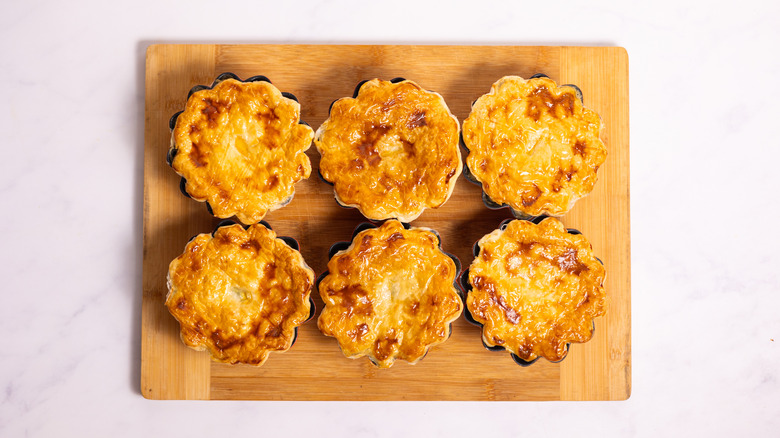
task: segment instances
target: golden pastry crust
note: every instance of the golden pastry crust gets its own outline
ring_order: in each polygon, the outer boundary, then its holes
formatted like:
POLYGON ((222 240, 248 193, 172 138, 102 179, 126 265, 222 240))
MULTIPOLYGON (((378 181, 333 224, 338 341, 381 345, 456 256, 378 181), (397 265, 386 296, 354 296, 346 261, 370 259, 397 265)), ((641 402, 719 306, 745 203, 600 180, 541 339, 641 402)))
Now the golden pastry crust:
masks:
POLYGON ((540 356, 554 362, 563 359, 568 351, 567 343, 588 341, 592 335, 592 319, 605 313, 606 297, 603 285, 606 273, 603 266, 594 255, 590 243, 581 235, 569 235, 561 222, 554 218, 546 218, 538 226, 529 221, 515 220, 509 223, 504 230, 498 229, 479 240, 479 254, 469 268, 468 280, 472 288, 467 297, 467 307, 474 320, 483 325, 483 341, 488 346, 501 346, 525 361, 531 361, 540 356))
POLYGON ((406 223, 414 220, 427 208, 435 208, 444 204, 450 197, 462 168, 458 134, 459 124, 440 95, 423 89, 414 82, 406 80, 396 83, 374 79, 361 85, 356 98, 341 98, 333 104, 328 118, 317 131, 314 142, 321 155, 320 172, 324 179, 332 183, 337 201, 344 206, 356 207, 369 219, 380 220, 394 218, 406 223))
POLYGON ((193 199, 208 202, 215 217, 226 218, 234 215, 244 224, 252 224, 260 221, 268 212, 279 208, 290 201, 294 193, 294 184, 310 176, 311 164, 305 152, 311 145, 314 133, 309 126, 300 123, 300 105, 295 100, 284 97, 276 87, 266 81, 244 82, 233 79, 226 79, 210 89, 204 89, 191 94, 184 111, 178 116, 172 135, 171 146, 175 152, 171 165, 177 173, 186 179, 186 190, 193 199))
POLYGON ((183 254, 172 261, 169 268, 166 304, 171 314, 180 322, 182 339, 185 344, 197 350, 208 350, 215 361, 262 365, 271 351, 283 352, 291 347, 296 335, 295 328, 307 320, 311 310, 310 295, 315 274, 306 264, 298 251, 290 247, 271 230, 259 223, 246 229, 236 224, 218 228, 214 235, 200 234, 188 243, 183 254))
POLYGON ((319 291, 325 305, 318 321, 319 328, 325 335, 335 337, 345 355, 350 358, 366 356, 376 365, 383 368, 390 367, 397 358, 413 364, 423 358, 430 347, 446 341, 450 334, 450 325, 462 312, 463 304, 454 283, 458 268, 452 259, 440 250, 438 236, 424 228, 405 229, 399 221, 386 221, 380 228, 365 230, 356 235, 349 248, 334 255, 328 263, 329 274, 320 282, 319 291))
POLYGON ((474 103, 470 114, 463 124, 463 140, 469 152, 466 161, 470 172, 493 202, 510 207, 524 216, 563 215, 572 208, 576 200, 591 192, 597 179, 597 171, 606 159, 607 150, 599 135, 604 127, 598 114, 582 105, 575 88, 567 86, 558 87, 550 78, 542 77, 527 80, 514 76, 507 76, 494 83, 490 92, 482 96, 474 103))

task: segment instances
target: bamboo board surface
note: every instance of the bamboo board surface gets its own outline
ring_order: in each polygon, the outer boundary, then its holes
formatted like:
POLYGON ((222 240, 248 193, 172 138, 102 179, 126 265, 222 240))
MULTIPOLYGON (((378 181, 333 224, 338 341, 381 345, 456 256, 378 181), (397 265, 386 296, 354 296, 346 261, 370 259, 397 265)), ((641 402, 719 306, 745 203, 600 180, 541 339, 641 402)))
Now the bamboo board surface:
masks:
MULTIPOLYGON (((631 396, 628 59, 625 49, 613 47, 446 46, 300 45, 152 45, 147 51, 144 182, 142 338, 141 393, 151 399, 361 400, 623 400, 631 396), (195 234, 212 231, 219 220, 210 216, 204 205, 186 198, 179 192, 179 177, 164 162, 170 139, 168 119, 183 108, 189 88, 199 84, 210 85, 218 74, 230 71, 244 79, 259 74, 269 77, 280 90, 294 93, 302 104, 302 118, 315 129, 325 120, 331 101, 351 94, 360 79, 405 77, 441 94, 461 123, 468 116, 471 102, 488 91, 495 80, 509 74, 526 77, 543 72, 560 84, 571 83, 581 87, 586 105, 601 114, 606 126, 602 137, 610 151, 593 192, 562 219, 566 226, 581 230, 607 268, 608 313, 597 319, 594 338, 586 344, 573 344, 566 359, 556 365, 541 359, 528 368, 517 366, 506 352, 489 352, 482 346, 480 329, 467 323, 463 317, 455 322, 450 340, 432 349, 423 361, 413 366, 400 361, 388 370, 377 369, 365 358, 350 360, 342 355, 335 340, 318 333, 315 319, 301 327, 294 348, 283 354, 273 354, 261 368, 212 362, 207 353, 190 350, 179 339, 179 325, 164 307, 168 263, 182 252, 187 241, 195 234)), ((349 240, 355 226, 365 220, 358 211, 339 208, 333 197, 332 188, 315 175, 320 158, 313 145, 308 152, 314 170, 311 178, 296 185, 295 199, 287 206, 265 217, 277 233, 298 239, 305 259, 318 275, 326 269, 328 248, 337 241, 349 240)), ((461 177, 450 200, 438 210, 427 210, 412 225, 431 227, 440 233, 444 250, 458 256, 466 267, 472 260, 471 245, 512 215, 508 209, 489 211, 481 201, 481 189, 461 177)), ((318 316, 323 304, 317 293, 313 293, 318 316)))

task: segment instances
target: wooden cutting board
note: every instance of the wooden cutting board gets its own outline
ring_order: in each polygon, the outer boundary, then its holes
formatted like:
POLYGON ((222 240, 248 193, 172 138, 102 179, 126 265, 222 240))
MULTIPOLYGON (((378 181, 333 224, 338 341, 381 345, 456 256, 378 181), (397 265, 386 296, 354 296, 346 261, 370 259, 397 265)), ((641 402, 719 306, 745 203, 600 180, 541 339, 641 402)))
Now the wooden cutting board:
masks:
MULTIPOLYGON (((142 342, 141 391, 149 399, 364 400, 623 400, 629 398, 631 385, 630 312, 629 145, 628 58, 625 49, 611 47, 297 45, 153 45, 147 51, 144 181, 142 342), (331 101, 350 94, 361 79, 405 77, 441 94, 461 122, 468 116, 471 102, 487 91, 495 80, 506 75, 547 74, 560 84, 571 83, 581 87, 586 105, 601 114, 607 128, 602 136, 610 152, 594 191, 563 218, 565 225, 582 230, 607 268, 608 314, 596 320, 595 336, 588 344, 573 344, 567 359, 556 365, 542 359, 526 369, 515 364, 507 353, 487 351, 481 344, 480 328, 469 325, 463 317, 454 323, 452 337, 415 366, 399 361, 389 370, 376 369, 366 358, 352 360, 344 358, 335 340, 319 334, 315 319, 304 325, 293 348, 285 354, 273 354, 263 367, 213 363, 207 353, 187 349, 178 338, 179 326, 164 306, 167 267, 194 234, 212 231, 218 220, 210 216, 204 205, 179 194, 179 178, 165 163, 170 136, 168 118, 184 107, 188 90, 196 84, 210 84, 218 74, 230 71, 242 78, 260 74, 268 76, 279 89, 296 94, 302 105, 302 118, 316 129, 326 118, 331 101)), ((315 176, 320 157, 313 146, 308 152, 315 170, 311 178, 297 185, 294 201, 265 217, 278 234, 292 236, 300 242, 302 254, 317 275, 326 269, 328 248, 337 241, 349 240, 354 227, 364 220, 358 211, 339 208, 334 200, 331 187, 315 176)), ((438 210, 427 210, 413 225, 431 227, 441 234, 443 249, 458 256, 466 267, 472 260, 471 245, 511 215, 508 209, 489 211, 481 201, 481 189, 461 177, 451 199, 438 210)), ((318 314, 323 302, 315 295, 318 314)))

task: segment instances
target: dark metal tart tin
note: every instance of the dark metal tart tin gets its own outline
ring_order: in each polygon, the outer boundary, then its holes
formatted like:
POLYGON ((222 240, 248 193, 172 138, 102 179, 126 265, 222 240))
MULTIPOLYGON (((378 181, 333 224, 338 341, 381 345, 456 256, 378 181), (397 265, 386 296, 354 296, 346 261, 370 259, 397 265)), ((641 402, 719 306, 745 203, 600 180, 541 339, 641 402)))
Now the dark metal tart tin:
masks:
POLYGON ((294 100, 294 101, 299 103, 299 102, 296 96, 289 92, 284 91, 286 92, 281 92, 282 96, 288 99, 294 100))
MULTIPOLYGON (((210 86, 204 85, 195 85, 188 91, 187 100, 195 93, 199 91, 212 89, 220 83, 228 79, 233 79, 243 83, 262 82, 272 83, 265 75, 256 75, 246 79, 242 80, 232 72, 224 72, 216 77, 216 78, 210 86)), ((171 144, 166 154, 166 163, 172 168, 173 161, 178 151, 178 149, 172 140, 171 144)), ((175 113, 169 120, 169 130, 173 133, 178 118, 184 111, 183 110, 175 113)), ((180 191, 188 198, 193 199, 191 195, 186 191, 186 181, 183 176, 180 183, 180 191)), ((293 94, 289 92, 281 92, 282 96, 300 103, 297 97, 293 94)), ((213 211, 210 205, 205 201, 208 212, 213 216, 213 211)), ((311 126, 301 118, 298 123, 304 125, 311 126)), ((287 200, 280 206, 284 206, 292 200, 292 196, 287 200)))
MULTIPOLYGON (((352 96, 353 100, 357 98, 361 88, 364 84, 370 81, 372 79, 364 79, 359 82, 354 89, 352 96)), ((324 178, 318 165, 317 172, 320 180, 333 187, 335 185, 324 178)), ((396 77, 388 81, 394 84, 408 80, 402 77, 396 77)), ((352 210, 360 210, 356 207, 342 205, 336 197, 336 201, 339 206, 345 209, 352 210)), ((329 118, 334 104, 344 97, 333 100, 329 106, 327 119, 329 118)), ((408 223, 402 222, 407 229, 408 223)), ((382 220, 391 220, 396 218, 389 218, 382 220)), ((461 136, 461 144, 463 144, 462 135, 461 136)), ((438 233, 434 232, 438 237, 438 233)), ((334 193, 334 199, 335 197, 335 191, 334 193)))
POLYGON ((191 195, 186 191, 186 180, 183 176, 180 180, 179 188, 182 194, 187 197, 191 199, 192 199, 191 195))
MULTIPOLYGON (((362 86, 366 83, 370 81, 369 79, 364 79, 359 82, 354 89, 352 96, 353 99, 357 98, 357 97, 362 86)), ((397 77, 390 80, 391 83, 399 83, 407 79, 401 77, 397 77)), ((333 106, 340 98, 331 102, 329 107, 328 114, 329 116, 333 106)))
MULTIPOLYGON (((377 228, 387 221, 375 222, 370 222, 366 221, 361 223, 356 226, 352 234, 350 241, 339 241, 335 243, 329 248, 328 255, 328 262, 339 252, 348 249, 357 235, 364 230, 377 228)), ((461 299, 464 310, 466 310, 464 291, 459 280, 462 268, 462 264, 458 257, 441 249, 441 238, 438 232, 428 227, 422 227, 430 231, 437 237, 438 243, 438 249, 452 260, 456 266, 456 270, 453 282, 453 286, 461 299)), ((319 293, 319 285, 330 272, 326 269, 323 273, 318 276, 315 282, 315 290, 319 293)), ((452 334, 452 323, 450 323, 448 329, 449 333, 447 338, 443 342, 449 339, 452 334)), ((410 224, 401 222, 402 226, 407 230, 411 228, 410 224)), ((426 351, 425 355, 418 360, 421 360, 429 353, 426 351)))
MULTIPOLYGON (((508 204, 499 204, 494 201, 483 191, 482 194, 482 199, 485 206, 492 210, 507 208, 511 211, 513 216, 517 219, 535 221, 548 216, 545 214, 533 216, 514 209, 508 204)), ((465 152, 463 158, 463 174, 467 180, 481 187, 483 185, 476 178, 470 170, 467 164, 467 158, 469 154, 469 150, 463 137, 463 133, 461 128, 460 137, 460 145, 465 152)), ((566 87, 573 88, 578 99, 584 104, 582 92, 576 85, 570 84, 558 85, 558 87, 566 87)), ((548 74, 536 73, 528 79, 543 78, 549 78, 548 74)), ((472 102, 471 107, 476 103, 476 100, 472 102)))
MULTIPOLYGON (((466 304, 466 300, 473 287, 469 281, 469 268, 466 268, 459 278, 461 288, 464 292, 463 300, 464 304, 464 314, 465 318, 469 323, 482 329, 484 325, 474 319, 466 304)), ((510 352, 512 359, 519 365, 525 367, 534 363, 541 357, 539 356, 531 361, 527 361, 510 352)), ((506 349, 502 346, 493 346, 487 345, 481 336, 482 345, 487 349, 491 351, 501 351, 506 349)), ((480 255, 479 239, 472 247, 472 252, 475 259, 480 255)), ((502 221, 497 229, 505 230, 509 223, 516 219, 509 218, 502 221)), ((579 235, 583 234, 579 230, 572 228, 566 228, 567 233, 574 235, 579 235)), ((538 224, 549 216, 539 216, 529 221, 538 224)), ((564 357, 557 361, 549 361, 552 363, 558 363, 565 359, 568 353, 571 343, 567 343, 566 348, 567 352, 564 357)), ((592 322, 592 333, 595 332, 595 322, 592 322)), ((602 265, 604 264, 600 259, 596 258, 602 265)))
POLYGON ((357 98, 358 95, 361 87, 366 83, 370 81, 368 79, 364 79, 358 83, 354 89, 353 93, 352 98, 357 98))
MULTIPOLYGON (((341 203, 335 196, 335 190, 332 195, 338 206, 345 210, 355 210, 359 212, 359 209, 356 207, 348 206, 341 203)), ((332 187, 335 185, 331 182, 325 179, 321 172, 321 170, 319 166, 318 165, 317 172, 320 180, 332 187)))

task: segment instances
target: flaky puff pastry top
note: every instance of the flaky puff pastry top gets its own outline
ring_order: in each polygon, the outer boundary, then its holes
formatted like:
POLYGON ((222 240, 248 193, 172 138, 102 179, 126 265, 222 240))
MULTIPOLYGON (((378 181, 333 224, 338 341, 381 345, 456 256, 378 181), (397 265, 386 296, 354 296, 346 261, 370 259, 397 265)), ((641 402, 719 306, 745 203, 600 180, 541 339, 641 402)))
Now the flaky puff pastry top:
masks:
POLYGON ((562 215, 572 208, 576 200, 591 192, 596 181, 598 169, 606 159, 607 151, 600 137, 603 124, 598 114, 582 105, 576 88, 569 86, 557 87, 554 81, 544 76, 527 80, 514 76, 507 76, 494 83, 489 93, 480 97, 473 105, 470 115, 463 123, 463 140, 469 152, 466 160, 469 171, 482 186, 485 193, 495 203, 509 206, 521 216, 562 215))
POLYGON ((216 217, 227 218, 234 215, 244 224, 252 224, 260 221, 267 213, 288 203, 293 196, 295 183, 310 176, 311 164, 305 152, 311 145, 313 132, 309 126, 300 123, 300 105, 295 100, 284 97, 276 87, 266 81, 244 82, 233 79, 226 79, 210 89, 204 89, 191 94, 185 109, 178 117, 172 135, 172 147, 175 153, 171 166, 186 180, 186 191, 194 200, 207 201, 216 217))
POLYGON ((528 221, 516 220, 509 223, 504 230, 498 229, 478 241, 479 253, 469 268, 468 280, 472 288, 467 297, 467 307, 474 320, 483 325, 483 342, 489 346, 500 346, 527 362, 542 357, 554 362, 564 358, 568 350, 567 343, 589 341, 593 331, 592 318, 605 314, 606 300, 604 287, 605 269, 594 255, 590 243, 581 235, 569 234, 560 221, 554 218, 547 218, 538 225, 528 221))
POLYGON ((386 221, 380 228, 365 230, 357 234, 349 248, 334 255, 328 263, 329 274, 320 282, 319 291, 325 305, 318 321, 319 328, 326 335, 336 337, 345 356, 352 358, 367 356, 376 365, 383 368, 392 366, 396 358, 415 363, 424 357, 430 347, 447 340, 450 334, 450 323, 459 317, 463 308, 461 298, 453 283, 457 274, 457 267, 451 258, 440 250, 438 236, 424 228, 405 229, 399 221, 386 221))
POLYGON ((459 147, 459 124, 440 95, 423 89, 414 82, 406 80, 396 82, 374 79, 360 85, 356 98, 341 98, 333 104, 328 118, 317 131, 314 142, 321 155, 320 172, 324 179, 332 183, 337 201, 344 206, 356 207, 369 219, 380 220, 394 218, 406 223, 414 220, 427 208, 437 208, 449 199, 461 170, 461 157, 459 147))
POLYGON ((171 262, 169 267, 166 306, 181 325, 181 338, 186 345, 198 350, 207 350, 215 360, 220 362, 262 365, 272 351, 287 351, 295 340, 297 326, 306 321, 311 311, 310 295, 315 274, 306 264, 298 251, 290 247, 271 230, 259 223, 246 229, 236 224, 218 228, 213 235, 201 233, 187 244, 184 253, 171 262))

